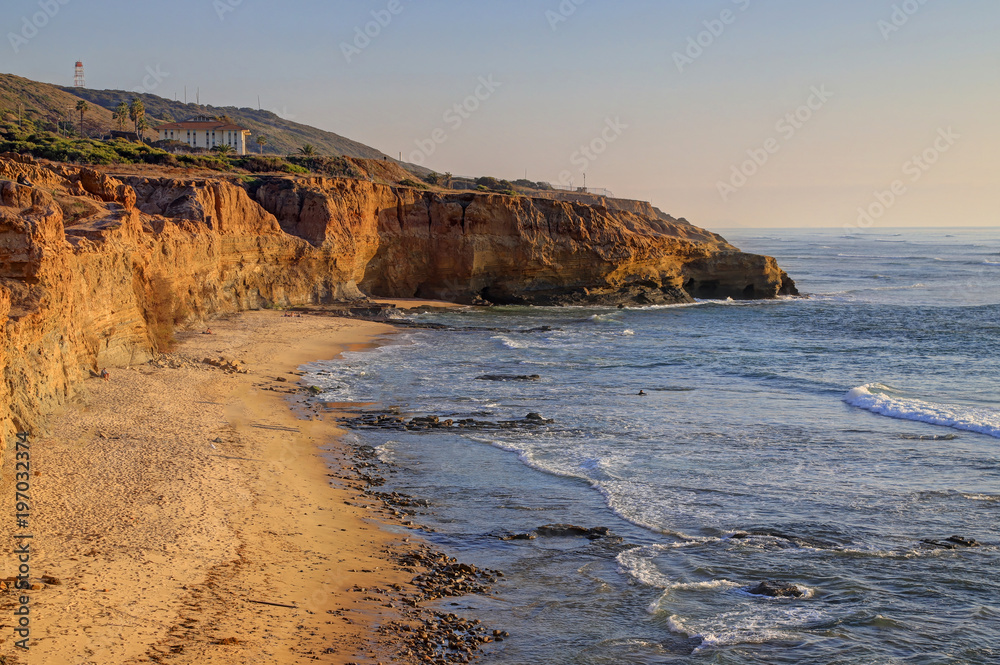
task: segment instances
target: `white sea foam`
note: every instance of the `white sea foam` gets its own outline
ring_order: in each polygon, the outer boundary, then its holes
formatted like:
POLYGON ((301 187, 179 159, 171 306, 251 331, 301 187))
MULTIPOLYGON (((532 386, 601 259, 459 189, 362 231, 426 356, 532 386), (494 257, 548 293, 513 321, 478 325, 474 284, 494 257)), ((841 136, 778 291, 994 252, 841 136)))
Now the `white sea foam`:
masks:
POLYGON ((775 626, 799 627, 819 620, 821 616, 817 612, 809 610, 792 609, 773 616, 768 613, 757 615, 745 615, 735 612, 725 613, 706 621, 700 621, 672 615, 667 619, 667 626, 670 631, 691 639, 701 639, 701 644, 695 649, 695 653, 705 649, 740 644, 760 644, 768 642, 786 640, 795 640, 796 636, 775 626))
POLYGON ((968 500, 992 502, 1000 502, 1000 495, 996 495, 977 493, 963 493, 962 496, 968 500))
POLYGON ((516 341, 504 335, 497 335, 492 338, 498 341, 507 348, 512 349, 520 349, 529 348, 529 345, 519 341, 516 341))
POLYGON ((1000 413, 992 410, 954 405, 939 405, 916 399, 896 396, 892 394, 892 389, 877 382, 854 388, 844 397, 844 401, 850 405, 889 417, 915 421, 985 434, 1000 439, 1000 413))
POLYGON ((396 456, 395 455, 397 442, 391 440, 385 442, 385 443, 375 447, 378 458, 381 462, 389 464, 394 464, 396 460, 396 456))
MULTIPOLYGON (((724 579, 708 580, 696 582, 686 582, 673 580, 662 572, 655 562, 655 558, 671 550, 701 545, 711 542, 720 542, 718 538, 701 539, 636 547, 621 553, 616 557, 620 573, 627 575, 644 585, 665 590, 664 596, 672 590, 691 590, 739 587, 739 583, 724 579)), ((648 608, 651 613, 655 613, 663 596, 652 604, 648 608)))

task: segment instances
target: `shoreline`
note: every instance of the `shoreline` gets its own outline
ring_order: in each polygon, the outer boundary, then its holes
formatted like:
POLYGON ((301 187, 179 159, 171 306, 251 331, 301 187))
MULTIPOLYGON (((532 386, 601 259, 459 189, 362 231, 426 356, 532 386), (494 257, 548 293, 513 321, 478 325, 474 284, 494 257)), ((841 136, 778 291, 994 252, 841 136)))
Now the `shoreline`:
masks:
MULTIPOLYGON (((411 584, 413 571, 449 565, 455 561, 429 550, 412 531, 391 532, 404 519, 369 495, 339 426, 310 414, 308 386, 295 387, 301 365, 369 346, 396 329, 385 324, 315 316, 288 318, 275 311, 248 312, 210 322, 212 334, 182 333, 176 350, 147 365, 111 370, 110 381, 88 380, 84 397, 49 417, 47 432, 33 435, 33 535, 30 652, 15 648, 10 634, 0 634, 0 653, 11 663, 171 663, 316 662, 335 663, 400 662, 398 652, 408 651, 400 638, 421 615, 416 599, 424 590, 411 584)), ((13 610, 13 589, 0 593, 0 611, 13 610)), ((16 573, 16 562, 9 556, 1 578, 16 573)), ((401 307, 447 304, 418 301, 393 302, 401 307)))

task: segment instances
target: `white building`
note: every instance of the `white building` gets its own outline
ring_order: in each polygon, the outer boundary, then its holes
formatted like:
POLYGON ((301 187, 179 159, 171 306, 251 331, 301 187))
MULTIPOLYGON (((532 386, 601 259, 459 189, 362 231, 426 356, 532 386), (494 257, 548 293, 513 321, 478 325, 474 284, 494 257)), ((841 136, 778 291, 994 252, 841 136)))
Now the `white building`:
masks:
POLYGON ((185 121, 163 125, 156 128, 159 134, 159 140, 171 140, 183 142, 194 148, 201 148, 209 150, 218 145, 229 145, 240 155, 247 154, 246 146, 247 138, 251 134, 250 130, 218 119, 205 117, 199 117, 185 121))

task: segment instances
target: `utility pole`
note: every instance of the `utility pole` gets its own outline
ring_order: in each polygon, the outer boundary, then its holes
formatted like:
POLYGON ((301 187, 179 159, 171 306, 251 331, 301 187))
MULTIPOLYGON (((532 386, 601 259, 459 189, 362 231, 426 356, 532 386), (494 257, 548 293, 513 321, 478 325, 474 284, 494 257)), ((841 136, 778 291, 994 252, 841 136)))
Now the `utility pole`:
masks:
POLYGON ((187 96, 187 92, 186 85, 184 87, 184 94, 185 104, 189 103, 188 102, 187 96))

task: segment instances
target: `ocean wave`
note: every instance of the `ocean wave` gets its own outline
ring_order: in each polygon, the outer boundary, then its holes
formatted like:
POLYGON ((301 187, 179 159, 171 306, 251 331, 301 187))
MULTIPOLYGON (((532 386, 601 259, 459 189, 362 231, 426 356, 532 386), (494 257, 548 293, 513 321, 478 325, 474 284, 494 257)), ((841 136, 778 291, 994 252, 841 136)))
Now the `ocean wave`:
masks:
POLYGON ((509 349, 523 349, 530 348, 531 344, 522 342, 516 341, 504 335, 496 335, 492 339, 496 340, 503 346, 509 349))
POLYGON ((869 259, 892 260, 928 260, 932 257, 920 256, 886 255, 851 254, 842 253, 838 253, 837 256, 843 258, 856 258, 869 259))
POLYGON ((736 613, 724 613, 702 625, 694 625, 694 620, 681 618, 677 615, 671 615, 667 621, 667 629, 686 638, 700 640, 701 644, 693 651, 697 653, 704 649, 744 644, 761 644, 778 641, 793 641, 798 639, 795 634, 769 624, 773 621, 788 627, 802 627, 821 620, 821 615, 813 611, 805 610, 788 610, 782 617, 760 616, 742 616, 736 613))
MULTIPOLYGON (((859 292, 867 291, 887 291, 906 290, 922 288, 927 288, 925 283, 916 283, 908 286, 894 286, 876 287, 865 289, 859 292)), ((860 291, 853 291, 858 292, 860 291)))
POLYGON ((1000 262, 996 262, 985 260, 982 263, 982 265, 995 266, 1000 266, 1000 262))
POLYGON ((735 300, 731 298, 723 300, 701 299, 697 299, 692 303, 683 303, 641 306, 627 307, 626 310, 639 311, 648 311, 678 309, 697 307, 726 306, 747 307, 753 306, 756 307, 768 305, 780 304, 802 300, 802 297, 788 296, 779 296, 775 298, 767 300, 735 300))
POLYGON ((915 421, 988 435, 1000 439, 1000 415, 996 411, 955 405, 938 405, 916 399, 894 396, 891 388, 877 383, 857 387, 848 392, 844 399, 847 404, 881 415, 893 418, 915 421))
POLYGON ((962 493, 963 497, 968 500, 992 502, 1000 502, 1000 495, 979 493, 962 493))
POLYGON ((616 558, 620 573, 627 575, 644 585, 659 589, 668 590, 675 588, 715 588, 711 585, 723 586, 727 585, 738 586, 738 584, 727 580, 710 580, 696 583, 680 582, 671 579, 662 573, 655 563, 654 558, 668 551, 705 544, 712 542, 721 542, 720 538, 704 538, 696 540, 689 540, 671 543, 641 546, 630 549, 620 553, 616 558))

